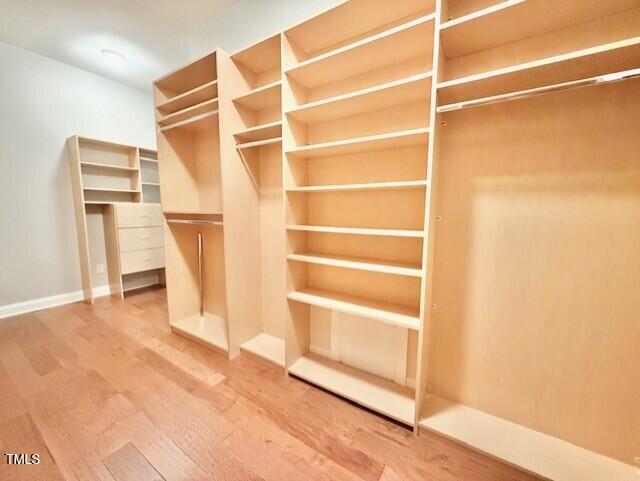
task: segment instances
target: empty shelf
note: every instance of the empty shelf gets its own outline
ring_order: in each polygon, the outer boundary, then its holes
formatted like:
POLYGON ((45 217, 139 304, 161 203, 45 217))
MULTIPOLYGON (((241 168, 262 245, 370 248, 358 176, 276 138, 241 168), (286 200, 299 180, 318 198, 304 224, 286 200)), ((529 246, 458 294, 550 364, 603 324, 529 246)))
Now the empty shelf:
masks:
POLYGON ((287 112, 287 115, 303 123, 312 123, 343 118, 373 111, 386 109, 400 105, 418 101, 424 101, 426 105, 430 92, 431 72, 427 72, 410 77, 338 96, 302 105, 287 112))
POLYGON ((480 98, 540 87, 637 68, 640 55, 640 37, 633 38, 520 64, 438 83, 439 99, 441 104, 455 103, 480 98))
POLYGON ((307 88, 311 88, 348 78, 358 74, 378 69, 422 56, 426 59, 431 59, 433 43, 434 14, 411 21, 378 34, 363 39, 300 63, 285 72, 291 79, 307 88))
POLYGON ((321 185, 319 186, 308 186, 291 188, 287 189, 287 192, 307 192, 311 193, 328 192, 353 191, 384 190, 407 189, 425 188, 429 182, 425 180, 417 180, 415 181, 402 181, 380 182, 353 184, 321 185))
POLYGON ((414 424, 415 403, 413 390, 378 377, 311 353, 310 352, 296 361, 289 369, 289 373, 321 387, 398 421, 410 425, 414 424))
POLYGON ((139 190, 133 189, 116 189, 112 188, 94 187, 83 187, 84 192, 85 191, 104 192, 111 192, 132 193, 139 193, 139 190))
POLYGON ((287 154, 292 154, 300 157, 311 158, 350 154, 364 152, 382 150, 422 145, 427 145, 430 128, 420 128, 418 129, 408 130, 342 140, 298 147, 287 151, 287 154))
POLYGON ((134 167, 114 165, 112 164, 107 164, 88 162, 80 162, 81 166, 86 167, 115 170, 128 171, 137 171, 138 169, 134 167))
POLYGON ((187 120, 194 117, 210 112, 217 111, 218 107, 218 99, 216 98, 201 103, 159 118, 157 124, 164 127, 170 125, 187 120))
POLYGON ((263 72, 276 69, 280 70, 280 64, 281 60, 280 47, 281 42, 280 33, 276 35, 248 48, 236 53, 231 56, 232 61, 243 66, 253 72, 263 72))
POLYGON ((210 313, 205 313, 203 317, 198 314, 181 319, 171 323, 171 329, 196 341, 204 344, 228 352, 227 324, 225 319, 210 313))
POLYGON ((282 136, 282 121, 277 121, 252 127, 236 133, 234 135, 236 141, 245 142, 252 142, 282 136))
POLYGON ((191 90, 169 100, 157 106, 158 111, 164 115, 170 114, 204 102, 218 97, 218 84, 216 79, 212 81, 191 90))
POLYGON ((269 145, 282 142, 281 136, 276 138, 268 139, 251 142, 246 143, 237 145, 236 148, 241 150, 258 147, 269 145))
POLYGON ((140 159, 142 161, 154 163, 158 163, 159 161, 156 159, 144 157, 141 156, 140 159))
POLYGON ((262 110, 270 108, 280 107, 281 101, 281 81, 277 81, 256 89, 246 94, 236 98, 233 102, 237 105, 253 110, 262 110))
POLYGON ((285 346, 283 340, 266 333, 262 333, 241 345, 240 349, 279 366, 285 367, 285 346))
POLYGON ((324 226, 302 225, 288 225, 286 230, 325 233, 378 236, 389 237, 424 238, 424 231, 420 230, 383 229, 375 228, 362 228, 342 227, 324 226))
POLYGON ((199 128, 207 128, 214 125, 211 121, 212 118, 218 116, 220 112, 217 110, 208 112, 198 115, 194 116, 182 121, 171 124, 160 128, 160 132, 170 131, 171 130, 181 128, 186 128, 196 130, 199 128))
POLYGON ((547 479, 553 479, 559 481, 608 481, 612 480, 629 481, 637 480, 637 469, 632 466, 592 452, 556 438, 469 407, 430 394, 426 399, 419 423, 420 427, 448 437, 489 455, 530 472, 536 473, 547 479))
POLYGON ((389 274, 402 275, 412 277, 422 277, 422 271, 420 266, 413 265, 405 263, 393 263, 388 261, 384 262, 379 260, 370 259, 354 258, 339 256, 328 256, 323 254, 306 253, 302 254, 289 254, 286 259, 293 261, 344 268, 389 274))
POLYGON ((156 182, 146 182, 144 180, 141 184, 144 186, 160 186, 160 183, 156 182))
POLYGON ((555 0, 538 0, 534 1, 518 0, 507 0, 444 23, 441 27, 441 40, 445 54, 450 59, 498 46, 537 36, 598 18, 605 17, 628 9, 630 4, 628 0, 609 0, 605 2, 583 2, 578 7, 570 2, 559 2, 555 0))
POLYGON ((412 307, 369 299, 351 295, 312 288, 305 288, 289 293, 287 297, 289 300, 363 317, 398 326, 415 330, 419 329, 419 309, 412 307))

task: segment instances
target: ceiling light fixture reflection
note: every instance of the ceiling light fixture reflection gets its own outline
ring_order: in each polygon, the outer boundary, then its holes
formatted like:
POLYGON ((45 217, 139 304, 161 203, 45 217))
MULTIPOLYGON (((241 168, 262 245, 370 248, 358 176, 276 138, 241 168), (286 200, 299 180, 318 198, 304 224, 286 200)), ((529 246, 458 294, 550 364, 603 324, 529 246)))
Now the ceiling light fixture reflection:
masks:
POLYGON ((109 67, 114 68, 121 69, 126 66, 126 57, 121 53, 117 51, 110 49, 103 48, 101 51, 103 57, 109 67))

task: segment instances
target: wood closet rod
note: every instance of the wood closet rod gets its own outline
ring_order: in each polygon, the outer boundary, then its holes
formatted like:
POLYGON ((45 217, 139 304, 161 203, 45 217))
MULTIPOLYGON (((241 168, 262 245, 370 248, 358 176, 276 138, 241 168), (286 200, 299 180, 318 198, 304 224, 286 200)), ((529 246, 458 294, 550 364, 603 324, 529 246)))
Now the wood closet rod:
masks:
POLYGON ((437 108, 437 113, 442 113, 469 108, 516 100, 578 88, 598 85, 632 79, 640 76, 640 68, 629 70, 573 81, 556 84, 532 89, 524 90, 488 97, 451 104, 441 106, 437 108))
POLYGON ((204 225, 210 225, 223 226, 223 222, 219 221, 200 220, 182 219, 167 219, 167 223, 174 224, 181 224, 204 225))

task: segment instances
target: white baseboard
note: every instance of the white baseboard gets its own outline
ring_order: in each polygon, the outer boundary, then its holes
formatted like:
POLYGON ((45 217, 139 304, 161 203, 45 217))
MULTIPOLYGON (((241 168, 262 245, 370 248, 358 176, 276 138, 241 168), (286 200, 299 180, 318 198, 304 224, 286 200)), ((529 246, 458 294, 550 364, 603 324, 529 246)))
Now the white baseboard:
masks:
MULTIPOLYGON (((0 306, 0 319, 19 315, 71 303, 77 302, 83 300, 83 290, 46 297, 0 306)), ((93 288, 93 297, 101 297, 110 295, 110 287, 107 285, 93 288)))

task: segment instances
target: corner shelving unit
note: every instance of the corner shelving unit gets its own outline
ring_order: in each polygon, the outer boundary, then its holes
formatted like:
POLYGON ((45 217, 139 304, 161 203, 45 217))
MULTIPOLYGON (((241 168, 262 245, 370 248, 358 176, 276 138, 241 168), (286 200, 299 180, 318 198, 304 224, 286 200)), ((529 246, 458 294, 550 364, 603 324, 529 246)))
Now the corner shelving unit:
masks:
POLYGON ((149 188, 160 184, 165 218, 165 240, 167 291, 170 323, 172 330, 225 353, 229 351, 225 253, 222 200, 218 78, 219 65, 218 52, 213 52, 153 82, 158 136, 159 179, 150 179, 149 188))
POLYGON ((429 184, 427 159, 431 128, 429 123, 435 14, 433 1, 399 2, 386 6, 384 20, 372 12, 364 2, 351 1, 284 32, 284 124, 285 182, 288 247, 288 316, 286 344, 288 372, 413 427, 416 400, 412 382, 417 367, 416 344, 421 325, 421 293, 425 275, 423 257, 429 184), (328 345, 318 334, 323 330, 331 333, 328 345), (383 359, 373 361, 367 352, 377 351, 383 359), (392 374, 385 365, 399 365, 392 374), (327 36, 312 36, 322 30, 327 36))

